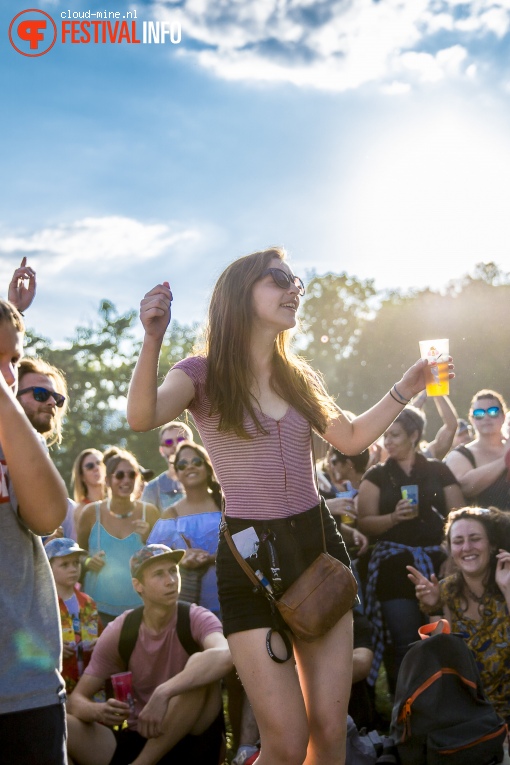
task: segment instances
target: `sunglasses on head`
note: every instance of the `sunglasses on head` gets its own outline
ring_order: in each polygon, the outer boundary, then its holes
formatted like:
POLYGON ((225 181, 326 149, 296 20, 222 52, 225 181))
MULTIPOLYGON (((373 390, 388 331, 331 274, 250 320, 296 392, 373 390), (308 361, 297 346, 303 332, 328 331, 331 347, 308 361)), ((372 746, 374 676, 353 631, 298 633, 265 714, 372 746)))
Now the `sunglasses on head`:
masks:
POLYGON ((134 470, 127 471, 119 470, 114 473, 114 477, 119 481, 123 480, 126 475, 130 480, 134 480, 137 476, 137 472, 134 470))
POLYGON ((185 470, 189 466, 200 467, 205 464, 202 458, 197 456, 191 459, 191 461, 184 460, 180 460, 175 464, 175 468, 177 471, 181 471, 185 470))
POLYGON ((188 439, 185 439, 187 438, 183 436, 179 436, 175 439, 169 438, 165 439, 161 442, 161 446, 162 445, 170 447, 176 444, 183 442, 188 439))
POLYGON ((35 386, 31 386, 18 391, 17 396, 18 397, 28 392, 32 391, 34 399, 38 402, 46 402, 52 396, 57 407, 63 407, 66 397, 54 391, 51 391, 43 387, 35 386))
POLYGON ((301 278, 292 274, 289 275, 285 270, 277 268, 268 268, 262 273, 261 278, 262 278, 270 274, 277 286, 283 289, 287 289, 292 285, 297 287, 299 296, 303 296, 305 293, 305 288, 301 278))
POLYGON ((481 419, 487 414, 489 417, 494 418, 498 416, 501 411, 501 407, 496 405, 486 408, 488 409, 481 408, 477 408, 473 410, 472 415, 474 419, 481 419))
POLYGON ((87 470, 91 470, 95 468, 95 467, 103 464, 103 460, 98 460, 94 461, 91 461, 83 464, 83 468, 87 470))

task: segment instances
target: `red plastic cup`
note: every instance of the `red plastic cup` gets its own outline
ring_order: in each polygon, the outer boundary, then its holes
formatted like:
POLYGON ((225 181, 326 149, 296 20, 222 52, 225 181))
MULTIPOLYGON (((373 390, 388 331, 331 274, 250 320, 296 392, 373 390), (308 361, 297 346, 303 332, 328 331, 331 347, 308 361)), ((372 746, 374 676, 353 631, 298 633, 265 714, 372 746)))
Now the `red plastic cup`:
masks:
POLYGON ((127 672, 118 673, 111 675, 111 680, 115 698, 120 701, 128 704, 133 712, 134 709, 134 699, 132 683, 132 671, 125 671, 127 672))

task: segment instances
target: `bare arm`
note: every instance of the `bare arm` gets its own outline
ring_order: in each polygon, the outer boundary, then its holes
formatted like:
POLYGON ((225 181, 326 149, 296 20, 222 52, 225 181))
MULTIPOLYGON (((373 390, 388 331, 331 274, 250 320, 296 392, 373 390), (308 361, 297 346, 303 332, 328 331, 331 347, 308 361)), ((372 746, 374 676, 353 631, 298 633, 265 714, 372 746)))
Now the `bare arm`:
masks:
POLYGON ((381 515, 379 511, 380 489, 368 480, 363 480, 360 486, 358 497, 358 526, 361 532, 370 536, 376 537, 386 532, 399 523, 410 520, 414 517, 413 506, 406 500, 402 499, 397 503, 393 512, 381 515))
MULTIPOLYGON (((467 498, 475 496, 495 482, 506 469, 504 457, 500 457, 487 464, 473 468, 468 458, 459 452, 454 450, 447 456, 446 463, 459 483, 463 494, 467 498)), ((506 443, 510 446, 510 440, 506 443)))
POLYGON ((226 639, 221 633, 216 632, 207 636, 204 641, 204 650, 190 656, 183 670, 156 688, 138 718, 138 731, 147 738, 160 735, 162 722, 167 710, 169 701, 176 696, 218 681, 232 669, 233 663, 226 639))
POLYGON ((436 434, 435 439, 428 444, 428 449, 432 457, 441 460, 446 456, 451 448, 457 428, 457 422, 458 416, 456 410, 448 396, 433 397, 435 404, 443 422, 443 425, 436 434))
MULTIPOLYGON (((403 408, 403 404, 399 403, 388 392, 375 406, 351 421, 339 409, 337 415, 331 422, 324 436, 327 441, 346 455, 354 455, 360 453, 374 442, 386 430, 403 408)), ((409 401, 414 395, 425 388, 425 381, 424 370, 427 365, 427 360, 420 359, 412 366, 396 384, 396 388, 401 396, 409 401)), ((394 397, 398 399, 395 389, 391 388, 394 397)), ((451 370, 450 377, 455 376, 451 370)), ((453 371, 453 363, 449 368, 453 371)))
POLYGON ((129 705, 113 698, 101 703, 96 702, 91 699, 102 687, 103 679, 92 675, 84 674, 73 691, 69 696, 66 703, 68 712, 82 721, 88 723, 97 722, 109 726, 118 725, 128 718, 130 710, 129 705))
POLYGON ((145 330, 145 334, 141 352, 135 368, 128 393, 127 418, 132 429, 136 431, 147 431, 176 418, 184 411, 194 396, 194 387, 187 375, 179 369, 169 372, 161 386, 157 386, 159 356, 165 332, 170 320, 171 293, 168 283, 164 282, 146 294, 141 302, 140 317, 145 330))
POLYGON ((24 412, 6 383, 2 374, 0 374, 0 438, 9 472, 19 505, 19 516, 34 533, 42 535, 53 532, 65 520, 67 509, 67 491, 63 481, 43 447, 24 412))

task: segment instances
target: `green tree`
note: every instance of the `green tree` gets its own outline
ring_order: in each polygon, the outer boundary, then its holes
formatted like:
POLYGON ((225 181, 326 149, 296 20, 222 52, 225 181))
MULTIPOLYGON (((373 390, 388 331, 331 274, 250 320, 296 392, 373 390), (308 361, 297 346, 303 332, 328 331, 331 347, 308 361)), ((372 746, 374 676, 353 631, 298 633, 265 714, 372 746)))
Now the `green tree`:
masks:
POLYGON ((301 324, 306 336, 300 341, 301 351, 324 376, 330 391, 335 394, 342 390, 341 362, 354 352, 363 323, 370 314, 371 300, 376 295, 372 280, 361 281, 345 273, 338 274, 328 273, 321 276, 314 274, 307 284, 307 289, 303 302, 301 324))
MULTIPOLYGON (((25 352, 29 355, 37 355, 63 371, 67 381, 70 403, 63 431, 63 443, 52 448, 52 457, 69 486, 72 465, 77 454, 85 448, 93 447, 103 450, 113 444, 133 451, 144 466, 159 472, 164 466, 158 453, 155 433, 135 433, 130 429, 125 417, 126 397, 134 365, 140 349, 140 341, 135 338, 132 327, 137 312, 131 310, 120 315, 111 301, 104 300, 100 303, 98 320, 88 326, 77 326, 74 336, 61 348, 52 347, 51 341, 37 335, 32 331, 28 331, 25 352)), ((165 373, 170 365, 190 352, 195 340, 196 328, 172 322, 163 347, 161 369, 165 373)))

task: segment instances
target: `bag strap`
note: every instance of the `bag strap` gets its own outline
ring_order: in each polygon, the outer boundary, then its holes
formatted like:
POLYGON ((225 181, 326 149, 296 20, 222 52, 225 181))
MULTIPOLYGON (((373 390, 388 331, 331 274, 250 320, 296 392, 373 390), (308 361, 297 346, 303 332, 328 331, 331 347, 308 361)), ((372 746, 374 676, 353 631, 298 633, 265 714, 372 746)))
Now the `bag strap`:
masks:
POLYGON ((257 589, 262 591, 270 601, 275 601, 274 597, 262 584, 255 574, 253 570, 245 560, 239 553, 230 533, 226 520, 225 509, 225 502, 223 498, 222 503, 222 518, 220 526, 220 531, 223 535, 228 546, 234 557, 242 569, 257 589))
MULTIPOLYGON (((118 650, 120 656, 124 664, 127 668, 138 638, 139 632, 143 617, 144 606, 142 605, 127 614, 123 623, 119 639, 118 650)), ((177 619, 176 630, 179 641, 189 656, 202 650, 193 637, 191 629, 190 612, 191 604, 183 601, 177 601, 177 619)))

